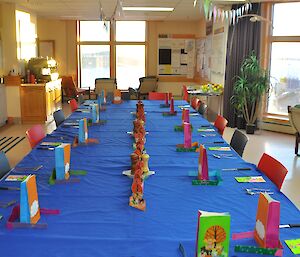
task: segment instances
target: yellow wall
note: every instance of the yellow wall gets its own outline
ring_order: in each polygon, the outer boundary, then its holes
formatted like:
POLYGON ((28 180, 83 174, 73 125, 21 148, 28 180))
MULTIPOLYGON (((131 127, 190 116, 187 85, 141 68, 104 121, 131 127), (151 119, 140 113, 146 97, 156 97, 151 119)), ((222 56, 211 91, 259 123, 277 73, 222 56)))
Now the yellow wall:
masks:
POLYGON ((0 23, 1 35, 2 43, 3 63, 3 67, 2 74, 7 75, 12 68, 17 65, 18 62, 17 57, 17 53, 16 32, 15 9, 15 4, 13 4, 3 3, 1 8, 0 17, 1 22, 0 23))
POLYGON ((58 63, 58 69, 60 75, 72 75, 76 74, 76 21, 71 21, 57 20, 38 18, 37 21, 37 32, 39 40, 55 40, 55 58, 58 63))

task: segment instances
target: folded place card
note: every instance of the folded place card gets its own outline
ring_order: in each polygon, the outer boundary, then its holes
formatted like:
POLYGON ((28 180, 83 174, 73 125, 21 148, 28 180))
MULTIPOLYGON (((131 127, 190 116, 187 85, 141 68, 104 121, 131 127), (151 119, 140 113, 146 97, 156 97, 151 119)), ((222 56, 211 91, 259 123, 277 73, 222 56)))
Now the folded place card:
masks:
POLYGON ((69 144, 63 144, 55 148, 55 165, 56 179, 59 180, 69 179, 70 162, 71 152, 71 145, 69 144))
POLYGON ((266 182, 262 176, 246 176, 244 177, 235 177, 236 181, 240 183, 259 183, 266 182))
POLYGON ((230 147, 216 146, 214 147, 209 147, 208 150, 213 151, 231 151, 231 148, 230 147))
POLYGON ((209 128, 200 128, 196 130, 199 132, 215 132, 215 129, 209 128))

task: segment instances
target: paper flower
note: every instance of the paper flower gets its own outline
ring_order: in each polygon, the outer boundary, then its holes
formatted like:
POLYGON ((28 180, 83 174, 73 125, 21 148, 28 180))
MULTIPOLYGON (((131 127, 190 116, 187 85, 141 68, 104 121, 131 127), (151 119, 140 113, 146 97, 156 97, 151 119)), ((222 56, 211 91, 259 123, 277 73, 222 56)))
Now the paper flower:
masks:
POLYGON ((31 218, 35 216, 38 212, 39 208, 39 205, 37 200, 34 200, 30 208, 30 214, 31 218))
POLYGON ((68 163, 66 163, 65 166, 65 173, 68 173, 70 168, 70 164, 68 163))
POLYGON ((256 230, 258 234, 259 237, 263 240, 265 236, 265 229, 263 223, 259 220, 257 220, 256 223, 256 230))

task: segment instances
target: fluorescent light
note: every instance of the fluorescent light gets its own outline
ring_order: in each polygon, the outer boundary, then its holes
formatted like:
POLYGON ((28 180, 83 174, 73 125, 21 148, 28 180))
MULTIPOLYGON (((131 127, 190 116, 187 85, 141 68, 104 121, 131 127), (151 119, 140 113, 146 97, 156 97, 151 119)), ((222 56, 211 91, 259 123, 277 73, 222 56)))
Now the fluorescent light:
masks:
POLYGON ((167 12, 171 12, 175 9, 174 8, 164 7, 123 7, 123 10, 126 11, 146 11, 167 12))

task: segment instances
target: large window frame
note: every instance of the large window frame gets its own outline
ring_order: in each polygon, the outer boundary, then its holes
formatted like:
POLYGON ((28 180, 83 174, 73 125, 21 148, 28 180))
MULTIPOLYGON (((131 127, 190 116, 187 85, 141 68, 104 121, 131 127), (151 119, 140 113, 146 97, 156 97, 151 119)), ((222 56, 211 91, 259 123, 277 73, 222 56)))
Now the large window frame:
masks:
MULTIPOLYGON (((262 32, 261 30, 262 36, 261 48, 263 55, 262 62, 262 66, 270 71, 271 67, 272 43, 300 43, 300 36, 274 36, 273 34, 272 27, 269 23, 265 22, 262 26, 262 32)), ((268 100, 267 95, 263 103, 264 109, 263 115, 265 119, 278 120, 284 123, 288 123, 288 114, 281 114, 268 112, 268 100)), ((276 3, 264 3, 262 10, 262 16, 263 16, 272 21, 273 25, 274 13, 274 7, 276 3)), ((283 4, 286 2, 281 2, 283 4)))
POLYGON ((110 77, 112 78, 116 78, 116 47, 119 45, 130 45, 132 46, 137 45, 141 45, 145 46, 145 76, 147 76, 147 65, 148 59, 147 61, 148 43, 148 23, 149 22, 145 21, 145 41, 141 42, 129 41, 116 41, 116 22, 110 22, 110 40, 108 41, 80 41, 80 21, 77 21, 77 73, 78 71, 77 78, 78 86, 81 87, 81 64, 80 57, 81 55, 80 50, 80 46, 83 45, 109 45, 110 49, 110 77))

